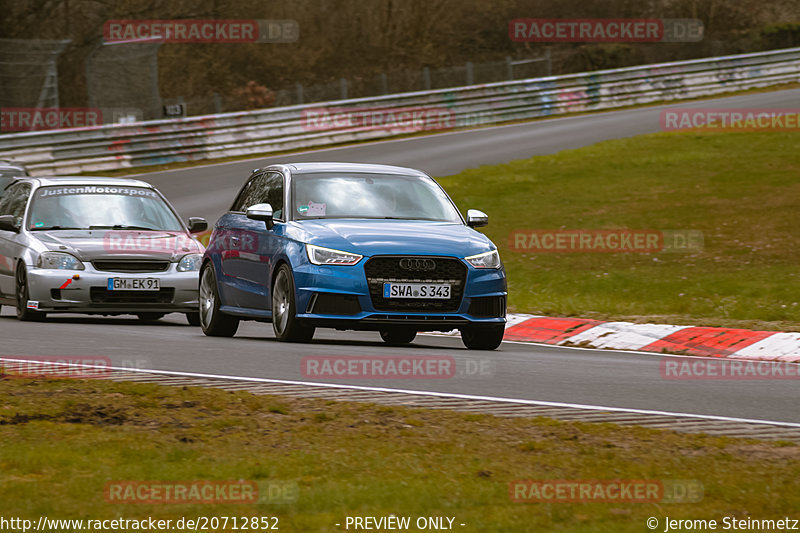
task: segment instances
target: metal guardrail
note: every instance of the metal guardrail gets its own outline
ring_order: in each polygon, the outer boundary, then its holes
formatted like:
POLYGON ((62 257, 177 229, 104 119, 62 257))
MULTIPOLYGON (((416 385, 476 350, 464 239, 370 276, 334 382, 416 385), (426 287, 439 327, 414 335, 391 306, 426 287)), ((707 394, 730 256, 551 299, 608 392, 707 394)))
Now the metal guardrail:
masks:
POLYGON ((789 49, 514 81, 243 112, 78 129, 19 133, 0 135, 0 157, 25 161, 33 175, 78 173, 265 153, 395 136, 422 130, 465 127, 662 101, 683 99, 800 81, 800 48, 789 49), (322 126, 308 118, 332 111, 340 115, 322 126), (432 126, 408 113, 437 114, 442 121, 432 126), (374 111, 380 120, 394 118, 389 124, 364 124, 374 111), (397 122, 398 117, 405 117, 406 122, 397 122))

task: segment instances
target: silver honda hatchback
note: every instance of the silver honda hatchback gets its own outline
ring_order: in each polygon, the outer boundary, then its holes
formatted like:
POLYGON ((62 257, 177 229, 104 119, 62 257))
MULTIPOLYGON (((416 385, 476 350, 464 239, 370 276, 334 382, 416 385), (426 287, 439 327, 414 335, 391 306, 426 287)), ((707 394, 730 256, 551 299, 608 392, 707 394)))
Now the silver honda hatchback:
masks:
POLYGON ((135 314, 143 321, 154 321, 171 312, 185 313, 190 325, 198 325, 198 273, 204 247, 191 235, 207 229, 206 220, 191 217, 187 227, 166 199, 148 183, 131 179, 85 177, 20 178, 7 187, 0 201, 0 304, 15 305, 17 317, 22 320, 42 319, 49 313, 71 312, 110 315, 135 314))

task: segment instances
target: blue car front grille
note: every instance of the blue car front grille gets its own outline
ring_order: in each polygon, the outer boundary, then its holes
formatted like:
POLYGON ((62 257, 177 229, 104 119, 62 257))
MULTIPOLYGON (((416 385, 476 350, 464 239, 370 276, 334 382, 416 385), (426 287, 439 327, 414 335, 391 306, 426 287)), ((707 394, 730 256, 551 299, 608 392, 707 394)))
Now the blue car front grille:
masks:
POLYGON ((368 260, 364 267, 372 302, 375 309, 379 311, 424 312, 454 312, 459 309, 463 296, 467 273, 466 264, 455 258, 424 256, 375 256, 368 260), (451 287, 450 299, 408 299, 384 298, 382 285, 387 282, 428 283, 448 283, 451 287))

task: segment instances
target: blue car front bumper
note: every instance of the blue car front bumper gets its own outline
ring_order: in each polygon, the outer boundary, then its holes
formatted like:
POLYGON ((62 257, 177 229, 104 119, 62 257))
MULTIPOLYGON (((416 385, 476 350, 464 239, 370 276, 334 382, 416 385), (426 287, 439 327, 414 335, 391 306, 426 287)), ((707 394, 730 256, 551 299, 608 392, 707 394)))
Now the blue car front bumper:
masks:
MULTIPOLYGON (((453 296, 448 300, 390 300, 382 297, 382 283, 398 279, 391 277, 379 277, 373 266, 367 266, 370 260, 366 258, 355 266, 320 266, 305 262, 294 269, 296 292, 297 317, 310 325, 343 329, 378 330, 393 326, 411 327, 419 331, 447 331, 466 326, 493 325, 505 323, 507 289, 504 269, 476 269, 459 258, 443 257, 457 272, 462 268, 465 276, 451 275, 453 296)), ((425 282, 441 283, 447 280, 433 278, 425 282)), ((421 281, 415 279, 402 281, 421 281)))

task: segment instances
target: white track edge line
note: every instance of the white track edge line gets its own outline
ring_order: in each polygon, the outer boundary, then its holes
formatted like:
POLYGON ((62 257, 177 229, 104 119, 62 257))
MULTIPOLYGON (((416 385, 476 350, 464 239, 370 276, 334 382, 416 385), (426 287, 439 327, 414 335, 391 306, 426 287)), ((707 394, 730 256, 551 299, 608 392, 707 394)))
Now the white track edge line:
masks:
MULTIPOLYGON (((647 356, 677 358, 710 360, 721 361, 747 361, 757 363, 787 364, 796 365, 800 365, 800 361, 784 361, 757 359, 750 357, 705 356, 701 355, 694 355, 674 354, 649 351, 614 348, 587 347, 545 343, 533 341, 509 340, 504 339, 502 343, 526 345, 550 348, 556 348, 564 350, 575 350, 601 352, 616 353, 626 353, 647 356)), ((456 338, 456 337, 426 333, 419 333, 419 335, 437 338, 448 339, 456 338)), ((699 326, 686 326, 689 327, 701 327, 699 326)))

